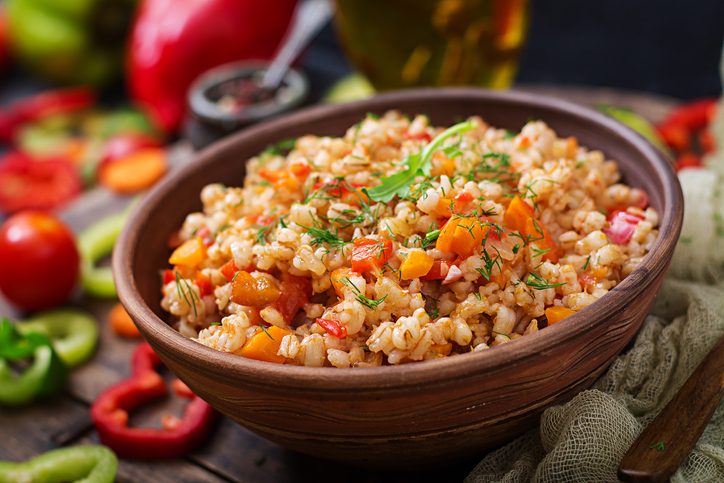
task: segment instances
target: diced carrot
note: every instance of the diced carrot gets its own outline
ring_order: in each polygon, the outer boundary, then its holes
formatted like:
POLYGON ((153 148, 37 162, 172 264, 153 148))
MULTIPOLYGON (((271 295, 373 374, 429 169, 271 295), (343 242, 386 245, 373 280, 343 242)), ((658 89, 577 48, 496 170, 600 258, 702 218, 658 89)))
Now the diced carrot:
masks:
POLYGON ((201 237, 196 237, 186 241, 173 252, 169 259, 169 263, 175 265, 195 266, 203 262, 207 255, 205 246, 201 237))
POLYGON ((522 232, 525 228, 527 219, 534 216, 534 210, 523 200, 520 197, 516 196, 511 201, 504 215, 504 223, 510 230, 522 232))
POLYGON ((385 264, 389 259, 392 254, 392 241, 385 239, 378 240, 370 238, 360 237, 353 240, 353 251, 351 257, 352 270, 358 273, 363 273, 371 271, 385 264))
POLYGON ((235 263, 234 259, 232 259, 222 266, 220 270, 225 277, 230 281, 232 280, 234 276, 239 270, 235 263))
POLYGON ((560 306, 552 306, 545 309, 545 313, 549 326, 554 324, 576 313, 576 312, 568 308, 560 306))
POLYGON ((133 338, 140 338, 141 334, 121 303, 116 303, 109 313, 108 320, 111 328, 115 333, 124 337, 133 338))
POLYGON ((349 278, 351 276, 355 274, 350 268, 346 267, 341 267, 334 270, 331 275, 331 282, 334 289, 338 296, 344 297, 344 293, 345 289, 347 283, 345 279, 349 278))
POLYGON ((268 305, 274 303, 281 295, 281 291, 269 279, 264 276, 255 277, 250 273, 243 271, 238 271, 234 277, 232 283, 232 290, 230 300, 238 304, 246 306, 259 307, 268 305))
POLYGON ((98 172, 99 181, 103 186, 114 192, 124 194, 136 193, 148 188, 161 178, 166 173, 168 166, 166 153, 163 148, 155 147, 150 147, 134 151, 126 156, 115 160, 102 167, 98 172))
POLYGON ((195 278, 195 282, 194 282, 199 289, 201 297, 212 294, 214 290, 214 287, 209 277, 204 274, 200 271, 198 271, 195 278))
POLYGON ((559 256, 558 249, 552 237, 545 226, 530 216, 526 221, 526 223, 523 235, 538 247, 539 250, 549 250, 542 255, 543 260, 549 261, 553 263, 557 263, 559 256))
POLYGON ((283 337, 292 333, 276 326, 270 326, 266 328, 257 330, 255 334, 250 338, 238 353, 243 357, 256 360, 280 364, 284 363, 286 359, 283 355, 279 355, 278 353, 283 337))
POLYGON ((427 275, 433 266, 434 260, 432 257, 421 251, 414 250, 410 252, 401 264, 401 278, 405 280, 409 280, 427 275))

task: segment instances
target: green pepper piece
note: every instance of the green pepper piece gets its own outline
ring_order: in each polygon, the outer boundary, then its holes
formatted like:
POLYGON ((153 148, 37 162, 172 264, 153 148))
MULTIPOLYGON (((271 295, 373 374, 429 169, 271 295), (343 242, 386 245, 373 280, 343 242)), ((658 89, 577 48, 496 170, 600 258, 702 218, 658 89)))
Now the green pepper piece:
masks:
POLYGON ((76 309, 60 309, 40 313, 25 321, 16 323, 17 330, 22 334, 28 336, 32 334, 41 334, 51 339, 53 345, 59 356, 69 368, 75 367, 86 361, 94 353, 99 333, 97 321, 86 312, 76 309))
POLYGON ((19 463, 4 461, 0 462, 0 483, 15 483, 19 482, 48 483, 79 482, 86 483, 112 483, 115 479, 118 463, 116 455, 108 447, 97 445, 83 445, 49 451, 27 462, 19 463))
POLYGON ((68 84, 87 84, 100 85, 108 83, 120 74, 123 63, 124 48, 136 0, 10 0, 6 2, 9 35, 16 56, 30 68, 52 80, 68 84))
POLYGON ((0 404, 11 406, 16 406, 26 404, 36 399, 51 395, 59 389, 65 382, 67 378, 68 370, 53 348, 49 339, 36 333, 31 337, 26 337, 17 331, 5 317, 0 324, 0 404), (31 353, 34 358, 33 363, 16 377, 11 370, 7 361, 27 358, 31 353))
POLYGON ((81 258, 81 280, 84 291, 89 295, 99 298, 117 298, 111 267, 95 267, 96 262, 103 257, 111 253, 118 237, 128 217, 128 212, 122 212, 104 218, 82 231, 77 238, 78 247, 81 258))

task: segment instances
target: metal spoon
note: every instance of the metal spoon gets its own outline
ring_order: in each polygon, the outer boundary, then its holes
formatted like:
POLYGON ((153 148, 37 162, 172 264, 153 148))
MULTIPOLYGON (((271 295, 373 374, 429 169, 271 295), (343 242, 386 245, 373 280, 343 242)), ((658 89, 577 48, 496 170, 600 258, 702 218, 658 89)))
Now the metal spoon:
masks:
POLYGON ((666 482, 678 468, 697 442, 712 417, 724 394, 724 337, 711 350, 670 402, 643 431, 629 449, 622 459, 618 471, 618 478, 625 482, 666 482))
POLYGON ((273 60, 267 69, 262 79, 261 88, 270 92, 276 90, 291 64, 321 29, 332 17, 334 10, 333 4, 328 0, 305 0, 298 4, 294 13, 291 30, 287 34, 282 47, 277 52, 273 60))

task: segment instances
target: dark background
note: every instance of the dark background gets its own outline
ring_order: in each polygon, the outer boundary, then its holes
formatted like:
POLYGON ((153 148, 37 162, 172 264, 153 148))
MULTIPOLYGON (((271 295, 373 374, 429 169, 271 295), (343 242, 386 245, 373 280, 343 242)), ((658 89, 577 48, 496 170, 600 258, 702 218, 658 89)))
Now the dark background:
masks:
MULTIPOLYGON (((724 0, 531 0, 532 12, 528 40, 520 60, 520 69, 515 82, 603 86, 656 93, 686 100, 720 95, 722 90, 719 67, 724 39, 724 0)), ((334 81, 349 72, 350 68, 336 44, 332 27, 327 27, 304 58, 303 65, 310 77, 317 97, 334 81)))

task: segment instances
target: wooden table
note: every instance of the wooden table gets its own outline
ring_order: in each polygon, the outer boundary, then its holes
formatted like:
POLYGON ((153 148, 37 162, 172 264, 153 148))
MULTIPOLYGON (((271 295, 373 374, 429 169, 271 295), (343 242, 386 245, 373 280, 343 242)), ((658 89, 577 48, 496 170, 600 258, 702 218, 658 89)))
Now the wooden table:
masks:
MULTIPOLYGON (((222 418, 211 439, 186 457, 170 460, 120 460, 117 482, 233 482, 238 483, 343 481, 348 482, 420 482, 461 481, 484 455, 460 461, 443 468, 412 473, 382 472, 348 466, 302 455, 261 438, 226 418, 222 418)), ((98 442, 88 411, 90 404, 105 387, 129 375, 129 357, 139 341, 121 338, 110 331, 106 321, 108 311, 117 301, 94 300, 79 296, 70 304, 89 311, 99 320, 100 339, 96 353, 90 361, 73 371, 69 382, 61 394, 19 409, 0 408, 0 460, 24 461, 59 446, 98 442)), ((631 109, 655 122, 678 102, 668 98, 638 93, 627 93, 608 89, 540 86, 519 86, 520 89, 559 97, 593 107, 601 103, 631 109)), ((77 233, 103 216, 122 210, 130 200, 97 189, 89 192, 62 212, 62 216, 77 233)), ((133 424, 159 426, 160 415, 170 412, 178 416, 183 410, 183 402, 172 395, 168 400, 158 402, 131 415, 133 424)), ((192 159, 189 150, 181 143, 176 147, 172 156, 174 168, 192 159)), ((0 314, 15 318, 20 316, 0 296, 0 314)), ((170 380, 174 375, 165 374, 170 380)))

